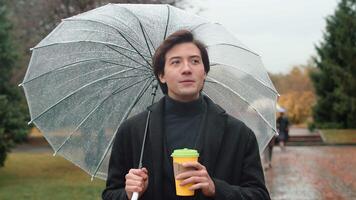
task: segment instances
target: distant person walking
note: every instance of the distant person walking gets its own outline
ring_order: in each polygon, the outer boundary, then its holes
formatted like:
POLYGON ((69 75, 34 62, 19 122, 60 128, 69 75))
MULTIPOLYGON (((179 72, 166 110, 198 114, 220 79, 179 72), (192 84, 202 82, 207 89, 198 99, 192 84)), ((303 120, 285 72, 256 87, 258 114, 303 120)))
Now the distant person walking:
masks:
POLYGON ((277 138, 282 151, 286 150, 285 149, 285 144, 288 139, 289 133, 289 121, 287 117, 284 112, 280 112, 279 117, 277 119, 276 126, 277 124, 277 129, 279 133, 278 138, 277 138))

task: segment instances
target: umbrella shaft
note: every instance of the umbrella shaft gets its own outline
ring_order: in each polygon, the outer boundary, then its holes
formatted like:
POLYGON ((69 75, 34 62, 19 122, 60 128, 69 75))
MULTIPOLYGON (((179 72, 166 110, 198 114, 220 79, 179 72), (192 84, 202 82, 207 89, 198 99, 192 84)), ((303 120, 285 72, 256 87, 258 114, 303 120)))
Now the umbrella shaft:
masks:
MULTIPOLYGON (((144 151, 145 145, 148 129, 149 121, 151 112, 149 109, 146 122, 144 135, 142 144, 142 148, 141 148, 139 164, 138 169, 142 168, 143 153, 144 151)), ((156 81, 153 85, 152 90, 152 94, 151 92, 152 97, 151 106, 153 103, 156 95, 157 87, 158 89, 157 83, 156 81)))

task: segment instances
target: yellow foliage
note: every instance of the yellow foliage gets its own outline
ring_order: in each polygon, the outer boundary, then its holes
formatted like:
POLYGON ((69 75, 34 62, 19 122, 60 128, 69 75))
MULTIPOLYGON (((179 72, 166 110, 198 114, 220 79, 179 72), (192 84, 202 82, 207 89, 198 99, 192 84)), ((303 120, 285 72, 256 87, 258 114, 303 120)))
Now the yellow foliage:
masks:
POLYGON ((312 107, 315 103, 315 96, 313 92, 309 91, 291 91, 282 95, 281 95, 278 101, 279 105, 287 109, 287 114, 291 122, 294 123, 299 124, 305 122, 311 115, 312 111, 312 107))
POLYGON ((299 124, 304 123, 308 120, 312 118, 312 107, 315 103, 316 99, 313 85, 310 79, 309 74, 315 69, 311 63, 306 66, 296 66, 291 69, 288 74, 270 74, 271 79, 280 95, 281 95, 278 101, 279 105, 287 109, 287 114, 291 122, 295 124, 299 124))

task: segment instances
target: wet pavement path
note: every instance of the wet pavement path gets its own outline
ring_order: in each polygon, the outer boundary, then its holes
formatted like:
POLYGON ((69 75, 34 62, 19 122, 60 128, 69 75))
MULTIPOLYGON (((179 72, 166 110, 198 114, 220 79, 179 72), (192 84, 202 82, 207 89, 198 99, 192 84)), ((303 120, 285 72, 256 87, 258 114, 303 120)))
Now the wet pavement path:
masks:
POLYGON ((288 146, 285 151, 281 151, 279 147, 274 147, 272 161, 272 168, 265 171, 267 187, 268 187, 273 200, 317 200, 356 199, 356 146, 316 146, 300 147, 288 146))
MULTIPOLYGON (((270 192, 272 200, 350 200, 356 200, 356 146, 287 146, 286 151, 282 152, 278 146, 275 146, 273 151, 272 164, 272 168, 265 171, 267 186, 270 192)), ((45 140, 40 140, 20 145, 12 151, 13 153, 20 152, 36 153, 45 152, 54 153, 45 140)))

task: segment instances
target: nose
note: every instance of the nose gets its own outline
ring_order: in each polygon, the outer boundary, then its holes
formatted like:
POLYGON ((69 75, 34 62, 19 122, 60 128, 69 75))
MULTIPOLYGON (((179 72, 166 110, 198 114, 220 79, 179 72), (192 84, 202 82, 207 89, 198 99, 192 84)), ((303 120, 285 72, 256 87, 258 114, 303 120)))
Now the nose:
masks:
POLYGON ((182 69, 182 73, 185 74, 190 74, 191 72, 191 67, 189 62, 188 61, 184 61, 183 64, 182 69))

